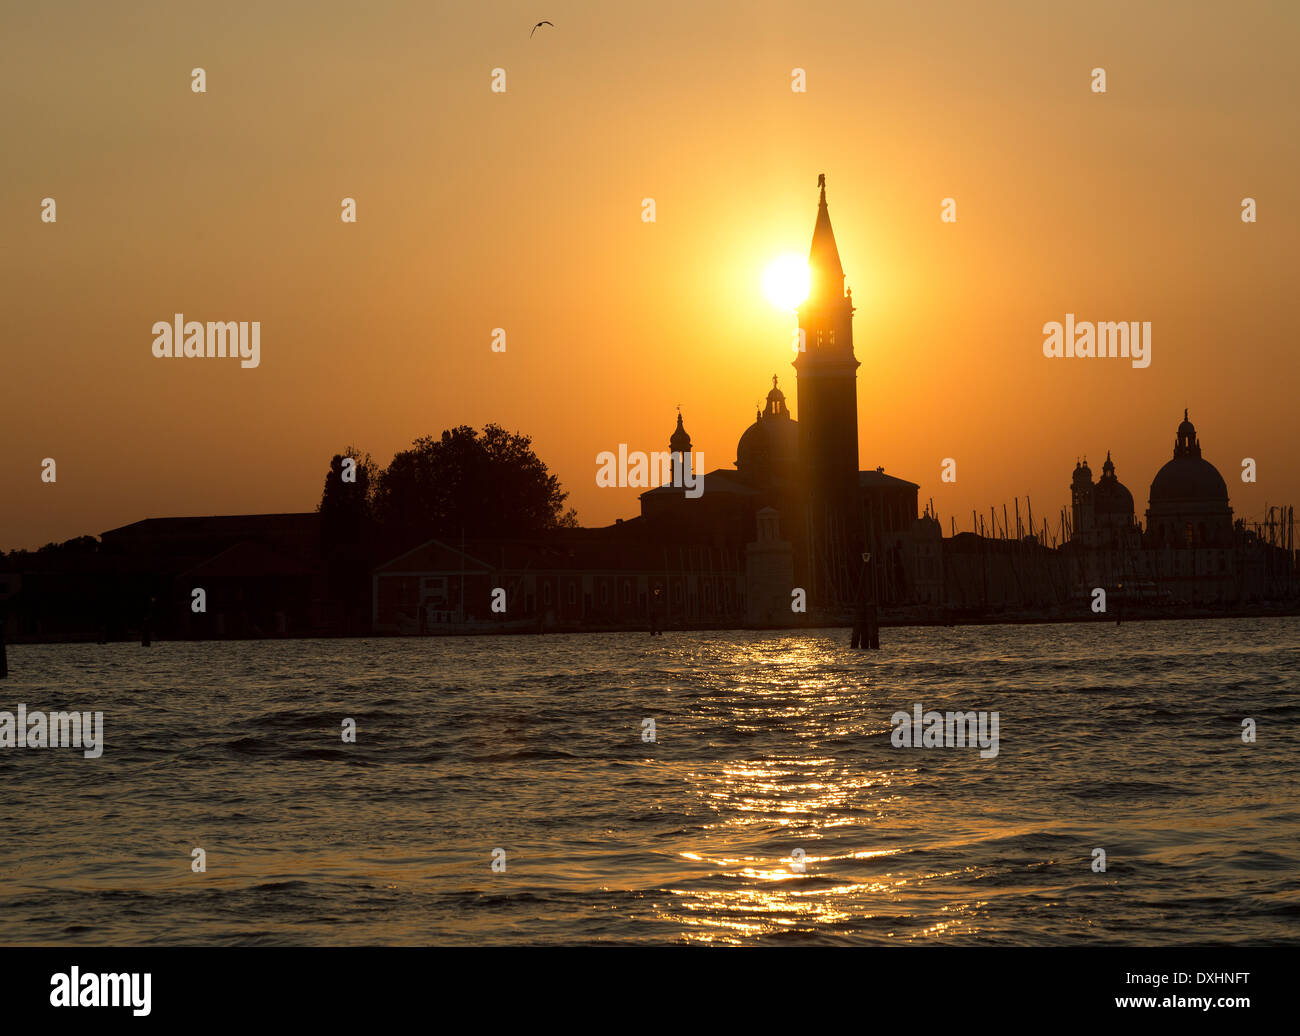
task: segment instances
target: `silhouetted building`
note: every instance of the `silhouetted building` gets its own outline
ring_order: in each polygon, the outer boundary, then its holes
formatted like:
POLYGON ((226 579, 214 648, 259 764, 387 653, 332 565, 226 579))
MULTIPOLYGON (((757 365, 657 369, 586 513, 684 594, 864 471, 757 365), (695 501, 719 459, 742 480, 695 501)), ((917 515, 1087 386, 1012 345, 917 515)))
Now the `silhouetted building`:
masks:
MULTIPOLYGON (((791 580, 778 595, 771 574, 753 578, 767 587, 760 601, 751 588, 748 611, 752 622, 790 610, 792 589, 804 589, 811 614, 834 616, 854 606, 866 590, 884 604, 935 602, 942 592, 942 553, 935 541, 935 529, 918 519, 918 485, 884 473, 883 467, 859 472, 856 382, 858 363, 853 351, 852 320, 854 311, 829 216, 824 176, 819 178, 820 197, 809 256, 810 292, 798 310, 801 350, 795 361, 798 402, 797 420, 775 375, 764 406, 737 442, 735 469, 716 469, 705 474, 703 495, 694 499, 678 486, 662 486, 641 495, 642 516, 659 535, 700 537, 715 543, 744 543, 747 557, 770 560, 775 542, 789 547, 791 580)), ((677 429, 669 439, 670 450, 691 446, 679 413, 677 429)))
POLYGON ((1213 464, 1204 459, 1196 431, 1185 410, 1183 420, 1178 427, 1172 459, 1159 470, 1150 486, 1150 500, 1147 512, 1147 538, 1152 546, 1229 548, 1232 538, 1232 511, 1225 481, 1213 464))
POLYGON ((374 572, 373 627, 376 632, 416 634, 466 632, 622 628, 648 624, 653 616, 661 625, 736 626, 744 622, 745 600, 743 561, 736 549, 698 544, 672 543, 648 536, 640 522, 626 522, 602 529, 561 530, 532 540, 483 540, 454 545, 433 539, 379 566, 374 572))
POLYGON ((807 572, 812 598, 822 606, 847 604, 857 599, 861 565, 856 563, 865 541, 859 504, 858 435, 856 381, 859 364, 853 350, 852 318, 854 311, 829 216, 824 175, 819 178, 820 199, 810 252, 810 292, 798 311, 801 348, 794 362, 797 375, 799 426, 799 460, 805 497, 807 572))
POLYGON ((755 421, 742 435, 736 447, 736 471, 742 482, 760 489, 788 493, 794 492, 798 486, 800 447, 798 424, 791 416, 784 394, 778 387, 778 378, 774 375, 772 388, 768 394, 765 409, 757 412, 755 421))
POLYGON ((5 563, 4 582, 16 582, 22 589, 9 603, 13 636, 36 638, 125 638, 148 630, 152 636, 193 639, 341 633, 331 616, 319 546, 318 513, 149 518, 102 533, 99 541, 79 550, 34 552, 5 563), (195 590, 202 590, 202 610, 197 612, 195 590))
POLYGON ((0 566, 0 600, 16 637, 123 636, 142 629, 178 637, 467 632, 497 630, 768 626, 844 621, 869 601, 887 608, 911 607, 918 618, 1060 608, 1071 615, 1096 586, 1127 599, 1226 605, 1296 596, 1293 511, 1252 529, 1233 519, 1225 480, 1207 459, 1185 410, 1171 458, 1152 480, 1144 530, 1109 452, 1096 482, 1085 459, 1072 472, 1070 518, 1061 517, 1061 548, 1046 546, 1030 511, 1027 535, 1017 512, 1014 538, 1004 509, 1001 538, 965 532, 946 538, 931 505, 918 517, 918 485, 877 468, 860 471, 852 302, 830 220, 823 175, 809 257, 810 292, 796 312, 802 347, 794 361, 798 409, 794 414, 775 374, 764 404, 736 442, 734 467, 694 473, 695 447, 680 411, 667 441, 673 479, 640 495, 640 515, 602 529, 560 529, 525 540, 475 538, 457 545, 433 538, 391 558, 363 521, 323 521, 319 513, 148 519, 58 548, 4 558, 0 566), (206 611, 192 610, 192 593, 204 589, 206 611), (702 493, 685 485, 698 476, 702 493))
POLYGON ((1207 605, 1239 604, 1284 596, 1291 592, 1292 556, 1282 544, 1270 544, 1240 522, 1234 526, 1226 482, 1213 464, 1204 458, 1195 428, 1185 412, 1177 430, 1172 459, 1159 470, 1151 483, 1145 530, 1135 521, 1133 496, 1118 480, 1109 453, 1100 479, 1094 484, 1087 463, 1077 464, 1071 481, 1072 531, 1068 548, 1074 562, 1074 593, 1080 597, 1099 587, 1127 598, 1207 605))
POLYGON ((1138 549, 1141 542, 1141 531, 1135 520, 1132 494, 1117 477, 1115 465, 1108 450, 1101 478, 1094 484, 1086 459, 1075 467, 1071 485, 1073 540, 1094 549, 1138 549))

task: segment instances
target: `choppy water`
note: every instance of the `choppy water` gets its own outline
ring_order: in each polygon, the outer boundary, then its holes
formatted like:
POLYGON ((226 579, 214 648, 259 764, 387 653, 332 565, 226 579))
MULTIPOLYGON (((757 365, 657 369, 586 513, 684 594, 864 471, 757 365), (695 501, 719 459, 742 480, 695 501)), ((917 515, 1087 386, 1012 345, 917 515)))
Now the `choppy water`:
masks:
POLYGON ((664 942, 878 944, 1300 942, 1299 619, 885 630, 880 653, 848 651, 846 630, 807 634, 722 633, 280 642, 10 647, 11 678, 0 683, 0 708, 103 710, 106 748, 99 760, 72 749, 0 749, 0 943, 373 944, 664 942), (890 716, 919 702, 927 708, 998 711, 1000 755, 981 760, 977 749, 900 749, 890 745, 890 716), (341 742, 342 718, 357 719, 358 743, 341 742), (1242 744, 1242 718, 1257 720, 1258 743, 1242 744), (192 848, 207 850, 207 873, 191 873, 192 848), (642 742, 642 719, 655 719, 658 743, 642 742), (1106 873, 1091 870, 1094 847, 1108 853, 1106 873), (491 871, 493 849, 506 850, 506 873, 491 871), (806 873, 793 872, 794 849, 806 852, 806 873))

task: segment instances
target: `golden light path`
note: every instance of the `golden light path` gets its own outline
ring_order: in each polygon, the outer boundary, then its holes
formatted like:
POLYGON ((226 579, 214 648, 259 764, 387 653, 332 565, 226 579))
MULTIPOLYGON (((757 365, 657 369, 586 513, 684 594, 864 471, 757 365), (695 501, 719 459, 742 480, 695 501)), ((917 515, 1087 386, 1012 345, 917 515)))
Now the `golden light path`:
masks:
POLYGON ((758 738, 778 732, 789 750, 775 754, 695 764, 681 770, 681 780, 716 819, 703 825, 700 842, 674 854, 696 873, 687 881, 676 875, 649 904, 645 919, 675 927, 687 942, 744 945, 774 934, 830 942, 859 939, 907 943, 977 936, 983 929, 990 906, 1005 890, 989 888, 984 867, 956 865, 943 854, 968 841, 986 838, 989 833, 959 821, 921 840, 898 840, 897 816, 915 799, 913 761, 881 769, 862 769, 860 757, 843 752, 843 745, 888 733, 882 709, 864 706, 879 694, 870 677, 846 683, 827 667, 826 649, 795 641, 782 644, 779 670, 761 650, 713 668, 719 707, 730 706, 724 725, 741 736, 758 738), (803 850, 801 871, 793 851, 803 850))

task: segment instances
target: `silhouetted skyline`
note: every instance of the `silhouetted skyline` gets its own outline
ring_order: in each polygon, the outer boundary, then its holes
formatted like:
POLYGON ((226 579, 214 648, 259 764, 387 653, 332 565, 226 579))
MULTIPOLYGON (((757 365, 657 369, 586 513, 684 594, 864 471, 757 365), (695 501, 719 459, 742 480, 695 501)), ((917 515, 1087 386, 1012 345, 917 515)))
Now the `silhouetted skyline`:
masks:
POLYGON ((774 369, 789 377, 791 317, 762 297, 761 272, 774 255, 806 249, 808 176, 824 170, 836 190, 836 233, 855 298, 860 452, 917 481, 946 516, 1016 497, 1063 499, 1062 458, 1118 451, 1129 472, 1155 471, 1164 460, 1167 414, 1193 408, 1244 517, 1300 495, 1292 444, 1290 299, 1297 269, 1297 113, 1281 83, 1298 15, 1267 4, 1186 7, 1173 34, 1164 11, 1102 3, 1076 16, 1026 3, 995 13, 955 3, 921 9, 660 6, 649 24, 640 11, 590 7, 530 41, 526 8, 436 11, 401 3, 358 18, 333 3, 302 13, 237 4, 208 13, 144 4, 130 21, 87 3, 0 14, 13 57, 0 72, 7 95, 41 101, 12 108, 7 128, 4 256, 9 445, 0 457, 0 549, 31 547, 157 515, 297 511, 317 499, 322 460, 355 441, 383 463, 422 433, 494 421, 529 434, 586 525, 603 525, 635 509, 635 492, 595 486, 593 456, 619 442, 656 449, 680 402, 698 447, 719 460, 774 369), (163 363, 150 355, 151 325, 178 312, 204 320, 260 321, 261 366, 163 363), (1066 314, 1152 322, 1153 366, 1044 360, 1041 326, 1066 314), (1259 482, 1243 485, 1233 474, 1244 456, 1259 461, 1259 482), (940 486, 940 460, 960 456, 960 481, 940 486), (59 459, 58 486, 39 481, 42 457, 59 459), (1091 68, 1109 71, 1107 94, 1089 91, 1091 68), (1240 201, 1258 199, 1259 222, 1241 223, 1240 201), (40 222, 44 196, 58 199, 58 223, 40 222), (207 93, 190 92, 192 67, 207 69, 207 93), (358 222, 339 221, 343 197, 357 200, 358 222), (506 94, 489 90, 494 67, 508 70, 506 94), (793 68, 806 69, 808 93, 791 92, 793 68), (656 223, 641 222, 644 197, 657 199, 656 223), (939 221, 946 197, 956 199, 957 223, 939 221), (506 353, 489 348, 496 327, 509 333, 506 353))

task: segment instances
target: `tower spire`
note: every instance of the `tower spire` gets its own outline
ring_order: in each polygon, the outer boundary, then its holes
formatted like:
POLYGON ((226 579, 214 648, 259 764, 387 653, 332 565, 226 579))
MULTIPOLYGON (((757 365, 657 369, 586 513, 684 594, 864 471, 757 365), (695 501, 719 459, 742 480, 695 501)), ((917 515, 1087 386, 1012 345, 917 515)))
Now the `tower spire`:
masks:
POLYGON ((810 276, 810 299, 823 302, 844 297, 844 274, 828 211, 826 192, 825 174, 820 174, 818 180, 820 191, 818 212, 809 256, 810 276))

